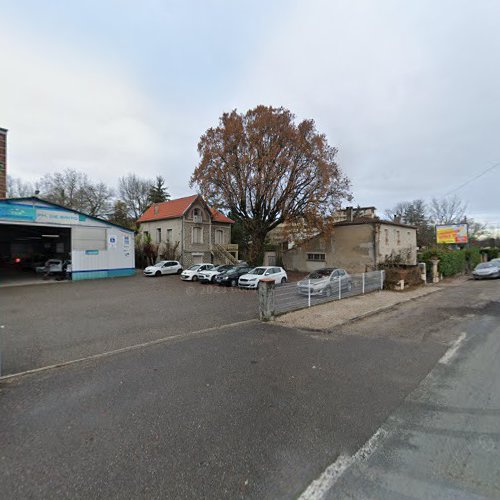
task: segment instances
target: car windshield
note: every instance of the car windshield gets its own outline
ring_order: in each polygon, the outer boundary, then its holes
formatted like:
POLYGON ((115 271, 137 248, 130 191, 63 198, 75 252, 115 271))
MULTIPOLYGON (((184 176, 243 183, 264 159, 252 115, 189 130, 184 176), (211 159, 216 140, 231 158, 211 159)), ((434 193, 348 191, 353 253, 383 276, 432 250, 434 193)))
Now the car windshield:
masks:
POLYGON ((224 265, 219 265, 221 266, 217 266, 214 270, 221 272, 224 271, 231 269, 232 269, 232 266, 224 265))
POLYGON ((483 269, 496 267, 495 264, 494 264, 490 262, 484 262, 486 263, 481 263, 476 266, 476 269, 483 269))
POLYGON ((153 267, 159 267, 163 266, 166 262, 167 261, 160 261, 153 265, 153 267))
POLYGON ((194 265, 190 267, 189 266, 188 270, 193 271, 199 270, 198 269, 202 266, 198 265, 194 265))
POLYGON ((333 271, 333 269, 323 269, 312 272, 308 275, 307 275, 305 279, 321 279, 327 277, 331 276, 330 275, 333 271))
POLYGON ((263 268, 257 267, 248 272, 248 274, 261 275, 263 275, 267 270, 267 268, 263 268))

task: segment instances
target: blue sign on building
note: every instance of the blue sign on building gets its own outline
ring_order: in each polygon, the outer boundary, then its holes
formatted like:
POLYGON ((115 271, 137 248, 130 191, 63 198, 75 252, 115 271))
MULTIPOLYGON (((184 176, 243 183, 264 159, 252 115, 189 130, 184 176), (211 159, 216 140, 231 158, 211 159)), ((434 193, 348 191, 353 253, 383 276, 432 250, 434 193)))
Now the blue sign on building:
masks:
POLYGON ((23 221, 34 221, 36 218, 36 212, 34 206, 18 204, 10 203, 0 203, 0 219, 16 220, 23 221))

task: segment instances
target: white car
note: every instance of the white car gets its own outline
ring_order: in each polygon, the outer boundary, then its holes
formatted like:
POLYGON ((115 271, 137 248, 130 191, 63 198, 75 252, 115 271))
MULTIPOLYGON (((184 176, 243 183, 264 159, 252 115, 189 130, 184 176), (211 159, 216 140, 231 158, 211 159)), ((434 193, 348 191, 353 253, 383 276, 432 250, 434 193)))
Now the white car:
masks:
POLYGON ((225 271, 235 266, 232 265, 221 265, 209 270, 198 271, 196 276, 201 283, 214 283, 215 277, 225 271))
POLYGON ((339 286, 341 291, 349 292, 352 288, 352 280, 349 274, 344 269, 336 268, 323 268, 315 271, 306 276, 305 278, 297 283, 297 290, 299 294, 310 296, 324 296, 329 297, 333 294, 339 294, 339 286))
POLYGON ((200 272, 211 270, 216 266, 210 263, 203 263, 201 264, 197 264, 190 267, 182 272, 180 276, 182 280, 189 281, 198 281, 198 276, 196 275, 200 272))
POLYGON ((254 289, 258 288, 260 281, 270 279, 274 280, 275 284, 285 283, 287 280, 287 274, 283 268, 272 266, 264 266, 262 267, 256 267, 246 274, 242 275, 239 279, 238 284, 239 287, 244 288, 254 289))
POLYGON ((145 276, 157 276, 172 274, 179 274, 182 272, 182 268, 181 264, 177 261, 168 261, 164 260, 157 263, 151 266, 146 267, 143 272, 145 276))

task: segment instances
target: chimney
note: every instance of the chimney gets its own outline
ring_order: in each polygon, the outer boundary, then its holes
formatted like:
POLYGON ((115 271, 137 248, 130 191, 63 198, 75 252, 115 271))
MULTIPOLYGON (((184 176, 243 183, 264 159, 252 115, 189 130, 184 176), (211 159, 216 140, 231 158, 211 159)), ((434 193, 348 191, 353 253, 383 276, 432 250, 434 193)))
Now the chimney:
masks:
POLYGON ((7 185, 6 174, 7 170, 6 152, 7 146, 6 142, 7 138, 7 129, 0 128, 0 198, 6 198, 7 192, 6 194, 7 185))

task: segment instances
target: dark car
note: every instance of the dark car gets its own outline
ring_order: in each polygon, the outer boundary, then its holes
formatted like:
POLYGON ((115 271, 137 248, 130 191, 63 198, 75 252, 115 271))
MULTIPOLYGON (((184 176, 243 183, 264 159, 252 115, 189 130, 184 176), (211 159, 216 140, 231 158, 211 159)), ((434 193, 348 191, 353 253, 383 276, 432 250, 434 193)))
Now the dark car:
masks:
POLYGON ((224 272, 220 274, 215 277, 215 281, 217 284, 234 287, 238 286, 238 281, 241 276, 249 272, 253 268, 249 266, 234 266, 224 272))

